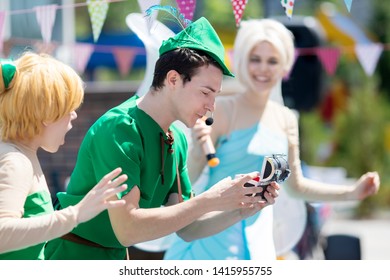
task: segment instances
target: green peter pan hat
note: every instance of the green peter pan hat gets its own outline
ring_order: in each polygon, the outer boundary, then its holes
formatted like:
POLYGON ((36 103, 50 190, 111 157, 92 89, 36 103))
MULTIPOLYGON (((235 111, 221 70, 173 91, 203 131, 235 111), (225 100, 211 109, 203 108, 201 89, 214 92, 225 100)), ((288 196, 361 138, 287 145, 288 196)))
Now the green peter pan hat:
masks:
POLYGON ((223 70, 223 74, 228 76, 235 77, 229 70, 225 63, 224 59, 225 55, 225 50, 223 45, 216 32, 207 19, 202 17, 197 20, 193 22, 180 32, 173 37, 163 41, 159 51, 160 56, 165 53, 178 48, 186 48, 204 51, 214 59, 216 60, 223 70))

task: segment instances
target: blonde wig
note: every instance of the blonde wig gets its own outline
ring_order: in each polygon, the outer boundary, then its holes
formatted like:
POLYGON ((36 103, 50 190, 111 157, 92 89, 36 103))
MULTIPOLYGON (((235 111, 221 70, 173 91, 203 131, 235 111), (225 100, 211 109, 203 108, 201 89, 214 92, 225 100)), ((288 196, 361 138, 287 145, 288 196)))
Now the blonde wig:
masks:
POLYGON ((256 45, 262 42, 267 42, 274 46, 280 55, 283 63, 283 68, 286 73, 290 71, 294 63, 295 55, 293 36, 291 32, 281 23, 272 19, 250 19, 252 20, 242 21, 235 40, 233 58, 233 67, 234 73, 241 84, 250 86, 251 82, 248 71, 249 57, 251 52, 256 45))
MULTIPOLYGON (((58 120, 76 109, 81 105, 84 95, 84 85, 80 77, 72 68, 50 56, 46 54, 37 54, 30 52, 26 52, 19 58, 13 62, 17 70, 7 88, 7 82, 0 83, 0 127, 1 139, 4 141, 12 141, 29 140, 36 136, 41 134, 44 123, 50 123, 58 120)), ((5 65, 1 64, 0 80, 6 81, 5 65)))

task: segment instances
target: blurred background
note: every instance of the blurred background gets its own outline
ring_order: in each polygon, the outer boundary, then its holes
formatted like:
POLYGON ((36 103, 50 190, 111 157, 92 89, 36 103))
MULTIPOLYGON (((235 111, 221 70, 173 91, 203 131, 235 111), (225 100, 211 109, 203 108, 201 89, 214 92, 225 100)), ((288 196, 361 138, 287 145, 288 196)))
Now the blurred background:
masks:
MULTIPOLYGON (((0 0, 0 32, 2 57, 15 57, 26 49, 49 53, 74 67, 86 81, 86 96, 72 130, 68 135, 66 144, 55 155, 39 151, 44 172, 54 193, 65 188, 66 179, 71 173, 76 161, 78 148, 87 129, 105 111, 125 100, 136 92, 145 77, 147 54, 144 43, 126 23, 126 17, 131 13, 143 13, 146 8, 153 4, 168 5, 179 8, 179 2, 185 2, 193 13, 187 16, 194 20, 204 15, 215 28, 226 48, 226 59, 230 66, 232 46, 240 19, 272 17, 278 19, 294 33, 297 55, 294 67, 283 83, 282 90, 285 104, 299 113, 301 150, 301 156, 307 176, 321 180, 343 182, 359 177, 363 172, 377 170, 382 180, 379 194, 358 203, 348 204, 307 204, 313 212, 312 219, 313 232, 319 230, 332 211, 338 210, 341 216, 357 220, 387 219, 390 205, 390 80, 388 76, 390 72, 390 4, 381 0, 334 0, 330 1, 314 0, 253 0, 243 1, 217 0, 213 1, 197 0, 186 1, 120 0, 105 1, 53 0, 0 0), (233 6, 234 2, 245 2, 238 21, 233 6), (288 12, 281 3, 293 3, 288 12)), ((169 20, 160 12, 156 17, 174 32, 180 31, 181 26, 169 20)))

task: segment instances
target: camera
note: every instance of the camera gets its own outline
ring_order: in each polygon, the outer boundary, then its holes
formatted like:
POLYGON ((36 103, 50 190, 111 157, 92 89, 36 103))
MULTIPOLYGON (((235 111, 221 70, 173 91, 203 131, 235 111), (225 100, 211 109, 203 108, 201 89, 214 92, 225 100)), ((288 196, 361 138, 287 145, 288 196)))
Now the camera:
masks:
POLYGON ((263 162, 262 168, 260 176, 253 179, 245 183, 243 187, 262 187, 262 191, 253 195, 254 196, 261 196, 262 199, 264 199, 264 193, 267 187, 271 182, 275 182, 280 183, 286 180, 290 176, 291 170, 289 169, 289 165, 285 155, 281 154, 274 154, 271 156, 265 156, 263 162))

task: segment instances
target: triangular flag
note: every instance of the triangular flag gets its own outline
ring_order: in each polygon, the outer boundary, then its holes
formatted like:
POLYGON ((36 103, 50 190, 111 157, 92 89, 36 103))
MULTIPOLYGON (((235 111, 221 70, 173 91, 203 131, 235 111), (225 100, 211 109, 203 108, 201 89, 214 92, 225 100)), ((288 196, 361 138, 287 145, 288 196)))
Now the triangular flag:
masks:
POLYGON ((361 44, 356 45, 355 50, 358 59, 363 68, 367 75, 371 76, 373 73, 377 65, 379 58, 381 55, 383 51, 383 45, 379 43, 374 43, 372 44, 361 44))
POLYGON ((85 43, 78 43, 73 46, 75 48, 74 49, 73 53, 78 55, 74 57, 74 67, 79 74, 84 73, 85 69, 94 50, 94 45, 85 43))
POLYGON ((345 3, 349 12, 350 12, 351 8, 351 7, 353 0, 344 0, 345 3))
POLYGON ((128 47, 114 47, 113 50, 113 54, 116 62, 119 68, 119 71, 122 77, 126 76, 129 72, 133 64, 134 59, 136 55, 136 50, 128 47))
MULTIPOLYGON (((138 0, 138 3, 142 12, 143 15, 145 15, 145 11, 152 6, 156 5, 160 5, 161 1, 162 0, 138 0)), ((148 29, 149 31, 151 27, 152 26, 154 21, 157 17, 157 13, 158 15, 157 11, 156 13, 152 13, 151 16, 146 19, 148 19, 147 23, 148 29)))
POLYGON ((182 13, 186 19, 192 21, 196 4, 196 0, 176 0, 180 13, 182 13))
POLYGON ((285 14, 291 19, 292 17, 294 5, 294 1, 296 0, 280 0, 282 6, 285 10, 285 14))
POLYGON ((323 66, 327 73, 327 74, 332 75, 334 74, 339 60, 340 52, 338 48, 326 47, 324 48, 318 48, 317 47, 316 52, 323 66))
POLYGON ((233 9, 233 11, 235 18, 236 26, 238 27, 240 24, 245 8, 248 0, 231 0, 232 5, 233 9))
POLYGON ((35 7, 37 21, 40 26, 43 40, 47 43, 51 41, 52 32, 56 16, 57 4, 52 4, 54 5, 49 5, 39 6, 35 7))
POLYGON ((4 25, 6 13, 5 11, 0 11, 0 53, 4 52, 3 51, 4 37, 4 25))
POLYGON ((94 41, 95 43, 97 41, 99 37, 108 12, 109 4, 104 0, 87 0, 88 7, 88 11, 91 19, 92 28, 94 41))
POLYGON ((58 44, 47 42, 38 41, 34 43, 34 48, 37 53, 46 53, 50 55, 52 55, 56 49, 58 44))

